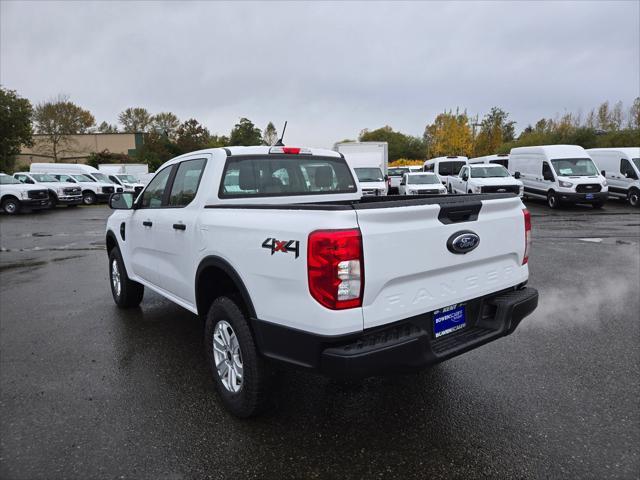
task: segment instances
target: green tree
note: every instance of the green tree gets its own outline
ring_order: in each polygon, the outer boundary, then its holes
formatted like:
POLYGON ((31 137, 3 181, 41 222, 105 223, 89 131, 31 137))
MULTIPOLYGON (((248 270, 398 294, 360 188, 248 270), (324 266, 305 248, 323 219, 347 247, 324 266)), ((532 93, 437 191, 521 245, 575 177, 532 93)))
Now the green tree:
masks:
POLYGON ((278 134, 276 129, 273 123, 269 122, 264 130, 263 137, 263 144, 269 146, 274 145, 278 139, 278 134))
POLYGON ((228 145, 229 145, 229 137, 222 135, 211 135, 209 140, 206 145, 206 148, 215 148, 224 147, 228 145))
POLYGON ((498 107, 493 107, 488 114, 486 114, 481 123, 480 130, 474 142, 474 156, 481 156, 495 153, 502 143, 513 141, 515 136, 515 122, 507 120, 509 114, 498 107))
POLYGON ((230 134, 229 141, 229 145, 236 146, 234 145, 247 146, 260 145, 263 143, 260 129, 256 127, 249 119, 243 117, 233 128, 230 134))
POLYGON ((628 120, 628 127, 632 129, 640 129, 640 97, 636 97, 629 111, 628 120))
POLYGON ((173 139, 180 124, 178 117, 174 114, 170 112, 162 112, 153 116, 151 120, 151 125, 152 129, 159 133, 165 133, 168 137, 173 139))
POLYGON ((388 146, 388 151, 389 161, 392 162, 401 158, 410 159, 421 159, 425 157, 425 149, 422 139, 401 133, 392 129, 389 125, 370 131, 366 128, 360 132, 359 141, 365 142, 368 141, 387 142, 388 146))
POLYGON ((97 131, 100 133, 118 133, 118 129, 117 125, 108 124, 105 120, 97 127, 97 131))
POLYGON ((70 101, 68 97, 60 95, 55 99, 38 104, 35 108, 33 118, 37 133, 44 135, 37 140, 35 148, 37 152, 51 156, 56 163, 62 154, 71 150, 74 144, 70 136, 76 134, 86 133, 88 129, 95 125, 95 120, 92 114, 70 101))
POLYGON ((175 142, 171 141, 167 135, 157 132, 151 132, 145 135, 144 145, 136 151, 135 161, 142 163, 146 163, 149 167, 150 171, 156 171, 164 162, 189 151, 196 150, 199 148, 185 150, 181 149, 175 142))
POLYGON ((31 104, 28 100, 20 97, 15 91, 6 89, 0 87, 0 171, 8 172, 13 170, 15 163, 15 156, 20 153, 21 146, 33 146, 31 117, 33 112, 31 104))
POLYGON ((152 121, 152 117, 148 111, 145 108, 137 107, 128 108, 118 115, 118 121, 123 127, 123 131, 126 133, 133 133, 146 132, 148 131, 152 121))
POLYGON ((95 152, 90 154, 87 160, 87 164, 97 169, 100 164, 115 163, 131 163, 131 158, 126 154, 116 153, 112 153, 106 149, 100 152, 95 152))
POLYGON ((189 119, 179 126, 176 132, 176 143, 178 148, 184 153, 201 149, 206 148, 211 136, 207 128, 203 126, 195 119, 189 119))

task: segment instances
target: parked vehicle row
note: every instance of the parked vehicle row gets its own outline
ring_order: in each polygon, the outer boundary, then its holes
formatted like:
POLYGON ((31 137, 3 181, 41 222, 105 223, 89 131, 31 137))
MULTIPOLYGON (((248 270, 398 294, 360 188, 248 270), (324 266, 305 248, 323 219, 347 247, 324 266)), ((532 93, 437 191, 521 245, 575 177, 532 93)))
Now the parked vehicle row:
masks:
POLYGON ((448 192, 458 194, 502 192, 513 192, 525 197, 544 199, 550 208, 557 208, 563 204, 588 204, 600 209, 609 197, 625 199, 633 206, 640 206, 640 147, 584 149, 574 145, 548 145, 513 148, 509 154, 500 154, 471 158, 456 156, 440 157, 428 160, 423 165, 423 171, 435 173, 447 187, 448 192), (497 175, 504 180, 488 179, 497 175), (516 184, 520 187, 516 193, 516 184))

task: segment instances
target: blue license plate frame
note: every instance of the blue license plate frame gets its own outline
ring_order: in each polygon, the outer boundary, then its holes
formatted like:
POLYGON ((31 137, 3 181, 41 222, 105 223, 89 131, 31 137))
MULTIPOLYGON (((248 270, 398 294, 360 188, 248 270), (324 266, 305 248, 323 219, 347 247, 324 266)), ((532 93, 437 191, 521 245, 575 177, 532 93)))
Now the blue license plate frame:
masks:
POLYGON ((433 311, 433 334, 436 339, 462 329, 466 327, 466 313, 464 304, 456 304, 433 311))

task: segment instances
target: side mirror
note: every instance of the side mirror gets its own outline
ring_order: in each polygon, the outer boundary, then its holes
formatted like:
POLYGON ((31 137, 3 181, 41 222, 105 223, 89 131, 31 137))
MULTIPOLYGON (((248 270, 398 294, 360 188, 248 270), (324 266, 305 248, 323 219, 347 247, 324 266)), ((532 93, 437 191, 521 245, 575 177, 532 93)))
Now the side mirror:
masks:
POLYGON ((121 193, 112 193, 109 199, 109 204, 110 208, 116 210, 120 209, 125 210, 133 209, 134 201, 134 194, 131 192, 125 192, 121 193))
POLYGON ((600 172, 603 177, 607 176, 606 175, 606 174, 605 170, 601 170, 601 172, 600 172))
POLYGON ((390 175, 385 175, 384 177, 385 181, 388 181, 390 177, 388 176, 390 175))
POLYGON ((516 179, 520 179, 521 177, 521 175, 519 171, 516 171, 514 174, 514 178, 516 179))

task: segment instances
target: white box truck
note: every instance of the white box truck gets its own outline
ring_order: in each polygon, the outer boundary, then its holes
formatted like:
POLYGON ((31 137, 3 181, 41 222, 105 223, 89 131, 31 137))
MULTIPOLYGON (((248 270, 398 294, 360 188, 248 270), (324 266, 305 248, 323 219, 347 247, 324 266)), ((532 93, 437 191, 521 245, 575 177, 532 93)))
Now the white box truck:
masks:
POLYGON ((334 150, 343 155, 347 163, 355 172, 361 187, 363 196, 372 195, 387 195, 389 186, 387 173, 388 167, 388 146, 387 142, 346 142, 335 144, 334 150))

